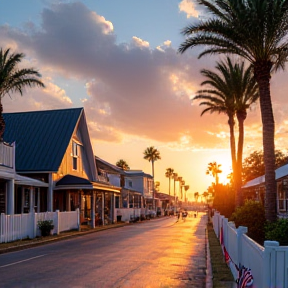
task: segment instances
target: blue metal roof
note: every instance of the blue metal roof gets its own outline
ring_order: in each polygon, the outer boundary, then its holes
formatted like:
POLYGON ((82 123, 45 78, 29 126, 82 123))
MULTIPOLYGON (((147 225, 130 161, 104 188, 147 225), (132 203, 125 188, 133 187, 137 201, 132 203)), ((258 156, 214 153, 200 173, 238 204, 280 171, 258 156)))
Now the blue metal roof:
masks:
POLYGON ((54 172, 58 171, 60 165, 79 118, 84 108, 74 108, 72 109, 67 109, 40 111, 13 113, 3 113, 6 126, 4 134, 4 141, 9 143, 16 142, 16 171, 19 172, 41 171, 54 172))

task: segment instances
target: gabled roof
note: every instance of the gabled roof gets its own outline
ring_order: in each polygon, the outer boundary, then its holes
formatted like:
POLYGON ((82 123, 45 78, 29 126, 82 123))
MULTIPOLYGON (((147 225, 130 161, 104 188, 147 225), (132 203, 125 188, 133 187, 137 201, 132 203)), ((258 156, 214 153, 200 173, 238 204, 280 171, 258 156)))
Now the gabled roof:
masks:
POLYGON ((36 171, 57 172, 74 130, 84 108, 74 108, 72 109, 66 109, 42 111, 25 112, 15 113, 3 113, 6 126, 4 134, 4 142, 16 142, 16 172, 23 172, 36 171))
POLYGON ((107 173, 114 174, 124 174, 124 171, 120 168, 115 165, 112 164, 104 160, 97 156, 95 156, 96 162, 96 164, 97 168, 101 169, 107 172, 107 173))

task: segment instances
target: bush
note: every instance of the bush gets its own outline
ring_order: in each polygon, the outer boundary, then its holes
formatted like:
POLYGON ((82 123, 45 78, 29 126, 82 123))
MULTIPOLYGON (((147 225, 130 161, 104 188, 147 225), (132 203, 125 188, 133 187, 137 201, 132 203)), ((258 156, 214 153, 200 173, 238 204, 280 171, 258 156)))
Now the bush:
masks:
POLYGON ((278 241, 280 245, 288 245, 288 219, 278 219, 277 221, 272 223, 270 222, 268 222, 265 226, 265 239, 267 240, 278 241))
POLYGON ((243 206, 236 208, 235 212, 232 215, 229 220, 234 222, 237 229, 240 226, 245 226, 249 229, 247 235, 254 240, 260 244, 263 245, 265 233, 264 232, 264 228, 266 223, 264 206, 260 203, 252 200, 247 200, 243 206))
POLYGON ((44 220, 42 221, 38 221, 37 225, 39 228, 41 232, 41 234, 42 236, 46 236, 50 235, 51 230, 54 228, 53 221, 54 220, 44 220))
POLYGON ((214 193, 213 208, 217 210, 220 214, 228 218, 231 216, 234 211, 235 207, 235 195, 234 190, 222 184, 217 184, 219 185, 214 185, 214 193))

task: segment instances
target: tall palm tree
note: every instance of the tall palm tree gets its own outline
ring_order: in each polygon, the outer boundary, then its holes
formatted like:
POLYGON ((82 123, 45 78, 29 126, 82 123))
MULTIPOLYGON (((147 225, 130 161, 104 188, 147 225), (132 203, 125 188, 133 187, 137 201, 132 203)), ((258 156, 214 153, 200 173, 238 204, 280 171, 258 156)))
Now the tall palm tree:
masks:
POLYGON ((128 164, 125 160, 121 159, 116 162, 116 166, 122 169, 123 170, 130 170, 130 168, 128 164))
POLYGON ((195 192, 194 194, 194 198, 196 201, 197 202, 198 202, 199 194, 199 192, 195 192))
POLYGON ((165 175, 169 180, 169 197, 171 193, 170 194, 171 188, 171 179, 173 175, 174 169, 172 168, 167 168, 165 174, 165 175))
POLYGON ((223 172, 222 171, 221 169, 220 171, 221 164, 217 164, 217 162, 210 162, 208 165, 206 172, 207 175, 212 175, 215 179, 215 183, 217 187, 219 180, 219 178, 218 174, 223 172))
POLYGON ((180 181, 180 191, 181 199, 183 199, 183 190, 182 192, 184 185, 185 187, 185 180, 182 179, 181 183, 180 181))
POLYGON ((187 36, 185 41, 180 45, 179 52, 184 53, 188 48, 192 48, 199 45, 204 46, 204 50, 199 54, 199 58, 207 54, 231 54, 238 55, 246 59, 253 65, 254 75, 259 86, 261 115, 263 128, 263 141, 265 169, 265 215, 267 220, 272 221, 277 220, 276 201, 275 160, 275 145, 274 141, 275 127, 270 90, 271 72, 284 68, 288 53, 288 0, 224 0, 220 1, 206 0, 198 0, 197 2, 205 7, 210 13, 211 17, 196 24, 189 25, 183 29, 182 34, 187 36))
POLYGON ((174 199, 176 205, 176 181, 178 181, 178 173, 174 172, 173 174, 174 186, 174 199))
POLYGON ((184 187, 185 193, 185 202, 187 202, 187 194, 186 196, 188 189, 189 191, 190 186, 189 185, 185 185, 184 187))
POLYGON ((10 96, 10 94, 15 92, 19 92, 22 97, 25 87, 33 87, 37 86, 41 87, 45 87, 41 80, 40 81, 41 74, 37 71, 32 68, 25 68, 19 69, 18 66, 25 56, 24 54, 20 53, 10 53, 10 49, 3 50, 1 47, 0 54, 0 139, 2 142, 3 135, 5 128, 5 122, 2 114, 3 112, 3 108, 1 99, 7 94, 10 96))
POLYGON ((150 161, 152 165, 152 174, 154 180, 154 162, 158 160, 161 160, 160 152, 154 146, 150 146, 149 148, 148 146, 144 152, 144 159, 150 161))
POLYGON ((209 85, 209 89, 199 90, 193 99, 205 100, 199 104, 202 105, 209 106, 202 111, 201 116, 207 112, 214 113, 225 113, 228 117, 228 123, 230 130, 230 140, 231 156, 236 194, 235 203, 237 208, 242 203, 241 190, 242 161, 244 137, 244 122, 247 116, 247 109, 258 100, 259 96, 258 86, 253 74, 253 67, 250 65, 246 70, 244 66, 244 62, 240 63, 232 63, 231 59, 227 57, 226 61, 217 62, 216 68, 219 73, 216 73, 205 69, 201 70, 201 74, 207 79, 200 84, 203 85, 209 85), (236 114, 239 130, 238 139, 237 156, 236 151, 234 129, 235 122, 234 118, 236 114))
POLYGON ((152 165, 152 169, 153 185, 153 207, 154 205, 155 194, 154 181, 154 162, 161 159, 160 152, 153 146, 149 146, 151 147, 147 147, 144 152, 144 159, 150 161, 152 165))

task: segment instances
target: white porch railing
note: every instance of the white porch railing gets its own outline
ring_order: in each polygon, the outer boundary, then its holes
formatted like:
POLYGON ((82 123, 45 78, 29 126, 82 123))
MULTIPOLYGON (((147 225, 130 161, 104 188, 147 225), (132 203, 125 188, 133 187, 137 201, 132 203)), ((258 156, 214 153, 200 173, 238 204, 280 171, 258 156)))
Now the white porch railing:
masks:
POLYGON ((10 145, 3 142, 0 142, 0 165, 3 166, 11 168, 14 168, 14 165, 15 145, 10 145))
POLYGON ((246 227, 241 226, 236 229, 233 222, 228 222, 228 219, 216 212, 215 211, 212 221, 214 230, 217 237, 220 238, 221 228, 223 232, 223 243, 230 257, 231 261, 229 262, 229 266, 234 277, 235 280, 238 275, 235 263, 239 268, 240 264, 250 269, 254 278, 253 287, 270 288, 288 288, 288 246, 279 246, 279 243, 275 241, 264 241, 264 247, 254 241, 245 234, 248 231, 246 227))
POLYGON ((65 212, 56 212, 34 213, 24 214, 6 215, 2 213, 0 216, 0 243, 4 243, 27 238, 34 238, 41 235, 40 231, 37 225, 38 221, 43 220, 53 220, 54 229, 52 230, 52 234, 59 234, 60 232, 72 230, 76 229, 80 229, 79 208, 77 211, 65 212))

